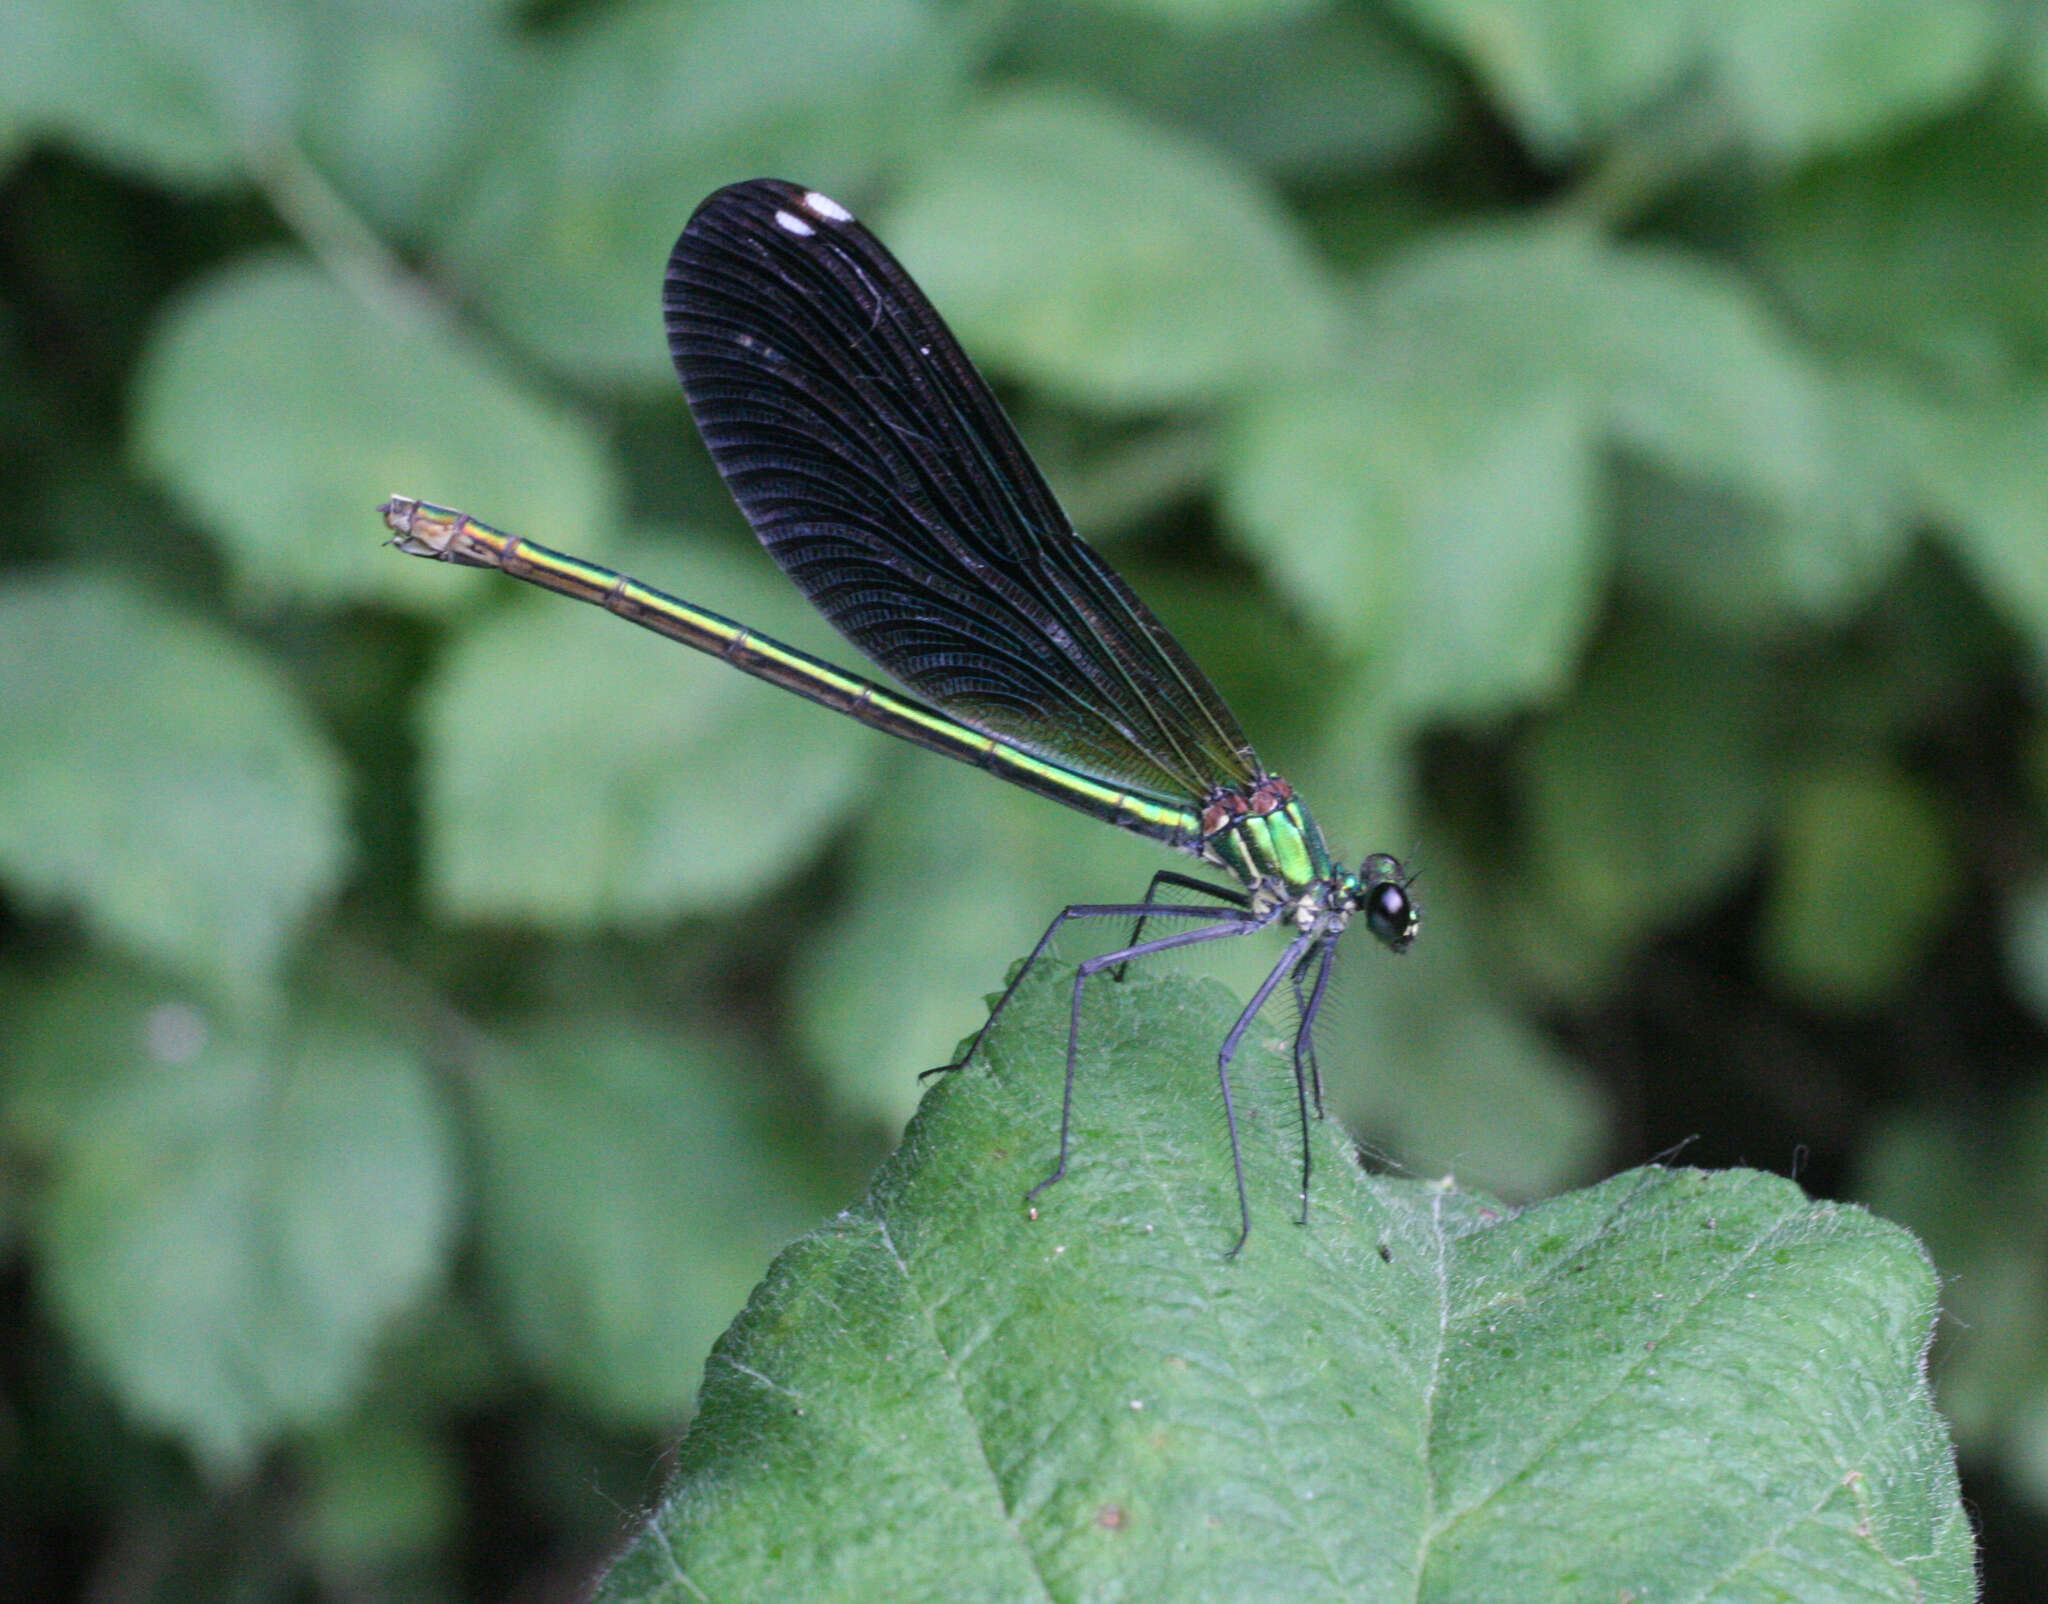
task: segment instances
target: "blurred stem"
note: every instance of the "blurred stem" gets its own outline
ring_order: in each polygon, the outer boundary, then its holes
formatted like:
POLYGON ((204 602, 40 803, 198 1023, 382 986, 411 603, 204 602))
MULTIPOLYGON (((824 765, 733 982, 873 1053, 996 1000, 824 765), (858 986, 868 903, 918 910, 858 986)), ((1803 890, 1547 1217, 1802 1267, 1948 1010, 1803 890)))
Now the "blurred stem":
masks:
POLYGON ((414 274, 303 154, 286 141, 257 151, 251 164, 253 176, 274 208, 325 270, 376 312, 408 328, 445 321, 439 307, 414 274))
POLYGON ((1609 236, 1619 234, 1678 185, 1729 153, 1735 145, 1735 129, 1712 87, 1696 87, 1675 97, 1659 113, 1638 121, 1597 157, 1581 179, 1554 204, 1555 215, 1609 236))

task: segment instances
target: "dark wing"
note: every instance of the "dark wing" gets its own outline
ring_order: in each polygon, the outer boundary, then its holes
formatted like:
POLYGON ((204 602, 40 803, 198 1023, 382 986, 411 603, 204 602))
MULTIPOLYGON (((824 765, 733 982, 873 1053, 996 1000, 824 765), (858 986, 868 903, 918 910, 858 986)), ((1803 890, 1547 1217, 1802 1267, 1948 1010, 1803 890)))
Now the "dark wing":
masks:
POLYGON ((881 243, 836 202, 785 182, 757 179, 718 190, 694 214, 670 256, 663 299, 671 352, 699 429, 728 487, 770 554, 832 625, 898 680, 965 723, 1096 778, 1168 796, 1200 799, 1218 784, 1248 784, 1259 764, 1219 694, 1128 586, 1076 535, 994 397, 921 291, 881 243))

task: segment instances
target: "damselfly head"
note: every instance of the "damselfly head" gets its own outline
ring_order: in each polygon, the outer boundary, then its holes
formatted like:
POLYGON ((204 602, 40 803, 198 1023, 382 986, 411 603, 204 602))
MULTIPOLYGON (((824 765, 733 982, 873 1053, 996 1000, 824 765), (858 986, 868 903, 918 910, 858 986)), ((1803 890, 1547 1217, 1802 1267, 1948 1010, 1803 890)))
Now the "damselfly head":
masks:
POLYGON ((1394 953, 1406 952, 1419 930, 1420 909, 1408 890, 1412 879, 1396 858, 1387 854, 1374 854, 1363 860, 1358 873, 1357 899, 1368 929, 1394 953))

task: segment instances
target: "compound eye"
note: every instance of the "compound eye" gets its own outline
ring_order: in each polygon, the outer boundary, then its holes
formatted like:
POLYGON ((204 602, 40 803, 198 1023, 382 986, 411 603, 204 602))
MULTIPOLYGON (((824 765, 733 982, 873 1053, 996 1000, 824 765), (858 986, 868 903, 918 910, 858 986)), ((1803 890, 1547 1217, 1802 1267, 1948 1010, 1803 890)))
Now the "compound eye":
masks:
POLYGON ((1372 887, 1368 893, 1365 908, 1367 926, 1377 938, 1398 953, 1406 950, 1413 940, 1419 923, 1419 911, 1402 886, 1389 880, 1372 887))
POLYGON ((1397 885, 1404 884, 1407 878, 1400 861, 1390 854, 1376 852, 1366 857, 1359 867, 1359 878, 1371 886, 1381 882, 1392 882, 1397 885))

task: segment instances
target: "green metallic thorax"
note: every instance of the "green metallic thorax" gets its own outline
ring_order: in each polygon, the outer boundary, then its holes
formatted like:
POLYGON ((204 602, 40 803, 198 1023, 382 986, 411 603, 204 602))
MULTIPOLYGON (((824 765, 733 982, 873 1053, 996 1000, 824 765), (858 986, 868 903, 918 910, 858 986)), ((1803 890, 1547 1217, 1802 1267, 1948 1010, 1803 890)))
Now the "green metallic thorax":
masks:
POLYGON ((1334 871, 1322 835, 1305 805, 1291 797, 1271 812, 1242 814, 1205 838, 1199 854, 1252 889, 1278 881, 1289 893, 1298 893, 1329 879, 1334 871))

